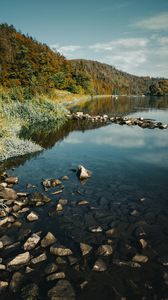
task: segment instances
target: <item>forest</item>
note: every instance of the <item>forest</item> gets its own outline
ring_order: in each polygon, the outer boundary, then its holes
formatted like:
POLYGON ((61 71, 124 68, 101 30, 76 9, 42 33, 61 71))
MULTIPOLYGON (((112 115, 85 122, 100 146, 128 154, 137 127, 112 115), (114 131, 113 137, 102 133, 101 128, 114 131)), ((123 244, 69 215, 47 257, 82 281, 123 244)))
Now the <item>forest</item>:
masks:
POLYGON ((4 88, 10 91, 11 99, 16 100, 30 99, 37 94, 43 93, 44 94, 50 95, 54 89, 65 90, 75 94, 82 94, 101 95, 105 94, 130 95, 144 94, 161 95, 167 93, 168 85, 168 81, 155 78, 134 76, 116 69, 117 68, 99 62, 80 59, 81 60, 68 60, 58 52, 53 50, 48 46, 37 41, 29 35, 25 35, 17 31, 12 25, 4 24, 0 24, 0 85, 4 88))

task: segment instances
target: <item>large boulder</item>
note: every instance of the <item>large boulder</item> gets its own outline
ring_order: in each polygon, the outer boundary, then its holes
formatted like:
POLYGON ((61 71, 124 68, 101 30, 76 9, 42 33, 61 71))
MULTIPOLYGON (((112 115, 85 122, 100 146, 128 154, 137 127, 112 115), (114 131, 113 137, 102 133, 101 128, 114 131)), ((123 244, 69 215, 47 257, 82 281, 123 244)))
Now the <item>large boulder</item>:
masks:
POLYGON ((23 247, 24 247, 24 250, 30 250, 34 249, 40 240, 40 237, 36 234, 35 233, 33 234, 28 238, 23 247))
POLYGON ((48 232, 46 236, 42 239, 41 244, 42 247, 45 248, 55 243, 57 240, 54 235, 50 232, 48 232))

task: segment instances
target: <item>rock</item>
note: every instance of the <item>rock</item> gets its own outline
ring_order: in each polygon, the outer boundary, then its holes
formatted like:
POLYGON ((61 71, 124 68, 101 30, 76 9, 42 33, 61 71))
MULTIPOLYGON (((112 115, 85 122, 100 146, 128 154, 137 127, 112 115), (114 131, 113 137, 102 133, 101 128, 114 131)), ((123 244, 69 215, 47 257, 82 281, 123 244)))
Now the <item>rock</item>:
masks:
POLYGON ((24 252, 26 253, 22 253, 18 255, 8 263, 8 267, 22 265, 27 264, 30 260, 30 253, 28 252, 24 252))
POLYGON ((45 195, 41 193, 37 192, 36 192, 32 195, 31 202, 31 203, 37 206, 37 202, 39 206, 39 202, 42 206, 43 205, 46 203, 48 203, 52 200, 45 195))
POLYGON ((7 187, 7 183, 5 182, 1 182, 0 185, 0 191, 7 187))
POLYGON ((78 261, 78 258, 77 258, 73 256, 68 256, 68 260, 70 265, 71 266, 75 265, 78 261))
POLYGON ((81 289, 83 289, 88 283, 88 281, 85 281, 80 284, 81 289))
POLYGON ((15 190, 11 188, 4 188, 0 193, 0 198, 2 198, 6 200, 16 200, 17 198, 17 194, 15 190))
POLYGON ((57 240, 54 235, 50 232, 48 232, 46 236, 42 239, 41 243, 41 247, 45 248, 55 243, 57 240))
POLYGON ((67 256, 72 255, 72 251, 68 248, 63 247, 65 246, 61 246, 59 247, 58 245, 54 245, 50 247, 50 251, 52 255, 53 254, 59 256, 67 256))
POLYGON ((20 287, 23 280, 23 276, 22 273, 18 272, 15 272, 12 277, 9 287, 10 290, 15 293, 20 287))
POLYGON ((61 185, 63 183, 58 179, 47 179, 42 182, 42 183, 45 189, 48 188, 54 187, 58 185, 61 185))
POLYGON ((131 213, 132 216, 139 216, 139 212, 137 210, 133 210, 131 213))
POLYGON ((9 217, 6 217, 0 220, 0 226, 2 226, 8 223, 9 221, 9 217))
POLYGON ((80 180, 83 180, 91 177, 92 173, 88 170, 86 169, 81 165, 79 165, 78 168, 77 174, 80 180))
POLYGON ((59 280, 57 284, 51 289, 48 291, 48 295, 49 299, 54 300, 74 300, 76 299, 75 292, 72 286, 69 281, 65 280, 59 280))
POLYGON ((69 177, 68 176, 64 176, 63 175, 62 180, 69 180, 69 177))
POLYGON ((32 236, 28 238, 24 245, 24 247, 23 245, 25 251, 27 250, 31 250, 34 249, 40 240, 40 237, 36 234, 35 233, 31 235, 32 236))
POLYGON ((142 266, 140 264, 132 261, 121 261, 117 259, 115 259, 114 261, 113 259, 113 264, 114 264, 118 266, 122 266, 120 267, 126 266, 134 268, 139 268, 142 266))
POLYGON ((58 185, 61 185, 63 183, 58 179, 51 179, 51 186, 54 187, 58 185))
POLYGON ((8 286, 8 282, 4 281, 0 281, 0 293, 4 291, 8 286))
POLYGON ((21 293, 22 299, 25 300, 35 300, 40 299, 39 296, 39 287, 34 283, 30 284, 29 284, 22 288, 21 293))
POLYGON ((56 263, 59 265, 66 265, 67 264, 66 260, 61 257, 57 257, 56 259, 56 263))
POLYGON ((35 212, 31 212, 29 215, 28 213, 27 220, 31 222, 34 221, 38 220, 40 218, 38 216, 35 212))
POLYGON ((6 266, 2 264, 0 264, 0 270, 6 270, 6 266))
POLYGON ((17 184, 18 182, 18 177, 16 177, 12 176, 14 177, 9 177, 5 179, 5 182, 8 184, 17 184))
POLYGON ((80 206, 84 205, 88 205, 89 203, 89 202, 85 200, 80 200, 82 201, 79 201, 76 203, 80 206))
POLYGON ((47 258, 46 254, 44 253, 43 253, 38 256, 32 259, 31 262, 34 264, 36 264, 46 260, 47 258))
POLYGON ((56 206, 56 211, 62 211, 63 210, 63 206, 62 205, 58 203, 56 206))
POLYGON ((147 241, 143 239, 140 239, 139 241, 143 249, 146 248, 147 244, 147 241))
POLYGON ((98 259, 95 263, 93 267, 93 271, 96 271, 101 272, 106 271, 107 268, 105 263, 102 259, 98 259))
POLYGON ((54 263, 51 263, 46 267, 44 272, 46 273, 44 274, 50 274, 56 272, 58 270, 58 266, 54 263))
POLYGON ((148 261, 148 257, 143 255, 136 254, 132 259, 132 261, 140 263, 146 263, 148 261))
POLYGON ((83 256, 87 255, 89 252, 90 254, 90 252, 92 249, 93 248, 89 245, 84 243, 80 243, 80 248, 83 256))
POLYGON ((25 272, 27 274, 32 272, 33 271, 35 270, 31 268, 28 266, 27 265, 25 272))
POLYGON ((59 199, 58 203, 62 205, 63 206, 67 205, 68 201, 69 200, 63 199, 59 199))
POLYGON ((88 229, 90 230, 90 231, 94 233, 98 233, 103 231, 103 229, 99 226, 95 228, 92 227, 88 229))
POLYGON ((46 281, 51 281, 60 279, 64 279, 65 277, 65 273, 63 272, 59 272, 57 273, 53 273, 55 274, 48 275, 46 279, 48 280, 46 281))
POLYGON ((107 256, 112 255, 113 251, 112 247, 109 245, 102 245, 98 248, 97 253, 97 255, 107 256))

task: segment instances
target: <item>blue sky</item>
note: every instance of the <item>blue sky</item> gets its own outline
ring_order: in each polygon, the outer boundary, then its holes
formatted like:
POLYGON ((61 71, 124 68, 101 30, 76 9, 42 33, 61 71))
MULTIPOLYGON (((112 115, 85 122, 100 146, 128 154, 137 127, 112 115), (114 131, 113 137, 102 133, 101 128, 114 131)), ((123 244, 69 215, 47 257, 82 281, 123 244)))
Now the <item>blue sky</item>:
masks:
POLYGON ((6 22, 13 25, 24 33, 28 33, 39 41, 46 43, 51 47, 58 50, 68 58, 82 58, 96 60, 110 64, 120 69, 133 74, 163 77, 168 77, 168 0, 103 0, 88 0, 82 1, 78 0, 44 0, 0 0, 0 22, 6 22))

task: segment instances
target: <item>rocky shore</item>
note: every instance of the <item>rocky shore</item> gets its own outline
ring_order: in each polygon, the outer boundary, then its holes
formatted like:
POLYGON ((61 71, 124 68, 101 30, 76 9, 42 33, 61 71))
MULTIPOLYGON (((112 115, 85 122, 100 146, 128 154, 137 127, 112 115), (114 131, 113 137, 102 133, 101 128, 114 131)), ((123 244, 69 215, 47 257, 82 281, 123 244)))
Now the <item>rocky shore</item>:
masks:
POLYGON ((142 117, 137 118, 117 116, 113 117, 111 117, 107 115, 102 115, 92 116, 88 114, 84 114, 83 112, 75 112, 77 113, 67 114, 67 118, 69 119, 76 120, 83 120, 98 123, 108 123, 106 124, 115 123, 120 125, 137 126, 138 126, 142 128, 154 129, 157 128, 162 129, 166 129, 168 128, 168 124, 163 124, 162 122, 158 122, 154 120, 149 119, 145 119, 142 117))
MULTIPOLYGON (((24 191, 18 191, 19 178, 15 176, 8 176, 5 172, 1 174, 0 181, 0 285, 0 299, 46 299, 93 299, 93 297, 97 299, 165 299, 168 291, 168 273, 167 242, 165 238, 167 232, 166 221, 168 214, 166 207, 162 215, 159 207, 153 204, 151 209, 151 200, 144 198, 138 198, 133 201, 128 200, 132 191, 124 201, 112 201, 104 196, 95 196, 96 202, 83 187, 84 182, 95 175, 80 165, 74 174, 81 183, 81 189, 69 194, 66 199, 62 196, 70 179, 67 175, 59 178, 45 179, 41 182, 44 192, 39 192, 34 185, 28 184, 24 191)), ((111 190, 115 193, 117 187, 113 186, 111 190)))

